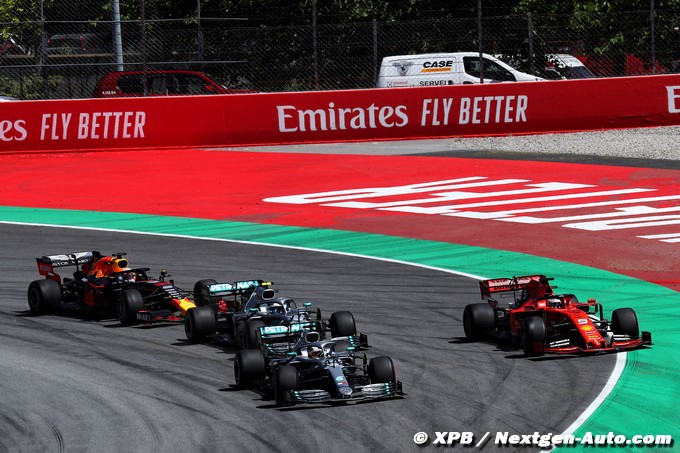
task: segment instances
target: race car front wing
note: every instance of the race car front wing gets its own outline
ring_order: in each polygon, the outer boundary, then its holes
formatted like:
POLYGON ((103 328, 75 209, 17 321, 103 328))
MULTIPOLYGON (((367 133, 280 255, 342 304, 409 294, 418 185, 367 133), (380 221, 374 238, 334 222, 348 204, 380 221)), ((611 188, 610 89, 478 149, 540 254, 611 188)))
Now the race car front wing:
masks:
POLYGON ((144 309, 136 312, 136 319, 138 323, 143 324, 149 324, 165 322, 183 322, 183 317, 176 315, 173 311, 165 309, 151 310, 144 309))
POLYGON ((625 335, 618 335, 614 336, 614 340, 609 346, 598 348, 591 348, 585 349, 579 346, 573 345, 566 339, 554 342, 545 346, 544 353, 549 354, 588 354, 609 353, 635 349, 652 344, 652 337, 651 332, 642 331, 640 338, 632 338, 625 335))
POLYGON ((358 401, 372 399, 376 399, 389 398, 406 395, 403 390, 401 381, 393 382, 369 384, 355 387, 352 393, 344 397, 333 397, 329 392, 320 389, 306 390, 293 390, 291 393, 291 402, 296 403, 314 403, 358 401))

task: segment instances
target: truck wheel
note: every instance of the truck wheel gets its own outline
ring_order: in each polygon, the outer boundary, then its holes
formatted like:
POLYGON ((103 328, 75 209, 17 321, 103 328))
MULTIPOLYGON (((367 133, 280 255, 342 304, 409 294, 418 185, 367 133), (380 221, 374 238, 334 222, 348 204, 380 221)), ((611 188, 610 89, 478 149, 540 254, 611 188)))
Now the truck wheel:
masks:
POLYGON ((201 306, 188 310, 187 315, 184 321, 185 333, 187 340, 192 343, 203 343, 216 333, 217 323, 215 312, 209 307, 201 306))
POLYGON ((117 318, 122 325, 133 325, 137 323, 136 315, 137 311, 144 309, 143 297, 140 291, 136 289, 130 288, 121 291, 116 298, 116 314, 117 318))
POLYGON ((352 313, 349 311, 340 311, 332 313, 329 322, 332 338, 351 336, 356 335, 356 327, 355 320, 352 313))
POLYGON ((637 316, 633 309, 629 308, 621 308, 613 311, 612 314, 612 330, 615 335, 627 335, 632 338, 639 338, 639 326, 637 316))
POLYGON ((275 368, 274 371, 272 383, 275 401, 278 406, 288 406, 292 404, 290 392, 298 388, 298 371, 293 365, 280 365, 275 368))
POLYGON ((387 356, 379 356, 374 358, 370 359, 368 366, 368 371, 371 384, 372 383, 383 383, 396 382, 396 371, 392 359, 387 356))
POLYGON ((236 385, 241 388, 250 388, 255 386, 258 381, 264 378, 266 369, 264 356, 262 352, 258 350, 239 350, 236 355, 234 365, 234 373, 236 385))
POLYGON ((246 323, 246 340, 245 349, 259 349, 261 341, 260 328, 266 324, 262 321, 257 319, 255 320, 251 320, 246 323))
POLYGON ((495 329, 495 322, 496 318, 495 311, 492 306, 487 303, 479 303, 475 304, 470 304, 465 307, 463 317, 463 324, 466 337, 470 340, 477 340, 481 338, 487 333, 495 329))
POLYGON ((36 280, 29 284, 27 295, 29 308, 32 314, 37 315, 52 313, 56 310, 61 301, 61 287, 56 281, 48 279, 36 280))
POLYGON ((541 318, 534 316, 523 319, 522 325, 522 332, 521 341, 523 350, 526 356, 542 356, 544 353, 544 344, 546 333, 545 323, 541 318))
POLYGON ((202 306, 210 304, 210 299, 209 295, 208 286, 217 283, 215 279, 204 279, 195 283, 194 288, 194 301, 196 306, 202 306))

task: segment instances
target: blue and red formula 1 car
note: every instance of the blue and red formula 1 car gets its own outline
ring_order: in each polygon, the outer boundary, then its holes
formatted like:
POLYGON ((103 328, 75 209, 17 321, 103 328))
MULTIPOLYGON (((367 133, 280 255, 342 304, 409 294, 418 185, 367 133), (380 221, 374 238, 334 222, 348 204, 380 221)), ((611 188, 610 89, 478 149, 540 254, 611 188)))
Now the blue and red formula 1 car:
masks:
POLYGON ((158 279, 147 277, 148 268, 130 268, 128 260, 123 257, 124 253, 118 253, 105 257, 95 250, 63 254, 37 257, 38 272, 46 278, 30 283, 27 294, 29 307, 33 314, 46 314, 56 311, 63 306, 73 307, 95 317, 115 317, 124 325, 140 323, 175 322, 182 322, 188 309, 195 308, 195 303, 186 297, 189 293, 175 286, 173 280, 166 280, 167 271, 162 271, 158 279), (62 277, 54 270, 71 266, 75 269, 71 277, 62 277))
POLYGON ((639 331, 637 315, 632 308, 621 308, 614 310, 610 321, 603 317, 603 308, 594 298, 582 303, 572 294, 554 294, 555 286, 551 286, 549 282, 554 279, 541 275, 493 279, 480 281, 481 296, 487 303, 470 304, 465 307, 463 319, 465 335, 469 340, 476 340, 490 334, 520 343, 526 356, 539 356, 545 354, 582 354, 615 352, 634 349, 651 343, 651 332, 639 331), (500 298, 510 298, 510 303, 501 303, 500 298))

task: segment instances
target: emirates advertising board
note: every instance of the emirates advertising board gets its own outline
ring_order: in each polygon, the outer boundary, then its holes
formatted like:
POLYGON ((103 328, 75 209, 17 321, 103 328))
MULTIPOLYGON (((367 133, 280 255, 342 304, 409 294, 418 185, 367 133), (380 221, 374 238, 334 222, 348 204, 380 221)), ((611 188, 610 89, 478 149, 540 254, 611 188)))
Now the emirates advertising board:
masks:
POLYGON ((504 83, 414 88, 387 88, 360 90, 134 98, 35 101, 10 101, 0 103, 0 152, 89 150, 131 148, 207 147, 402 139, 524 134, 672 125, 680 124, 680 74, 622 78, 504 83))

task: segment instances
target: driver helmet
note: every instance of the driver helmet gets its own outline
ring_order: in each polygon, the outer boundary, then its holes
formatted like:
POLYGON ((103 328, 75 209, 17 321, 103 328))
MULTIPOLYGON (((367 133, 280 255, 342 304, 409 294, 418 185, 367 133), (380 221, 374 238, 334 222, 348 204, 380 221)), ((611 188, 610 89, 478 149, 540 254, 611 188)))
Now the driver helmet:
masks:
POLYGON ((124 272, 122 275, 123 280, 129 282, 136 282, 136 273, 132 271, 126 271, 128 272, 124 272))
POLYGON ((268 312, 271 314, 281 314, 285 313, 283 305, 280 303, 270 303, 268 307, 268 312))
POLYGON ((548 305, 553 308, 560 308, 562 305, 562 301, 560 298, 554 297, 552 297, 547 299, 548 305))
POLYGON ((311 346, 307 348, 307 354, 309 358, 319 358, 323 356, 323 349, 317 346, 311 346))

